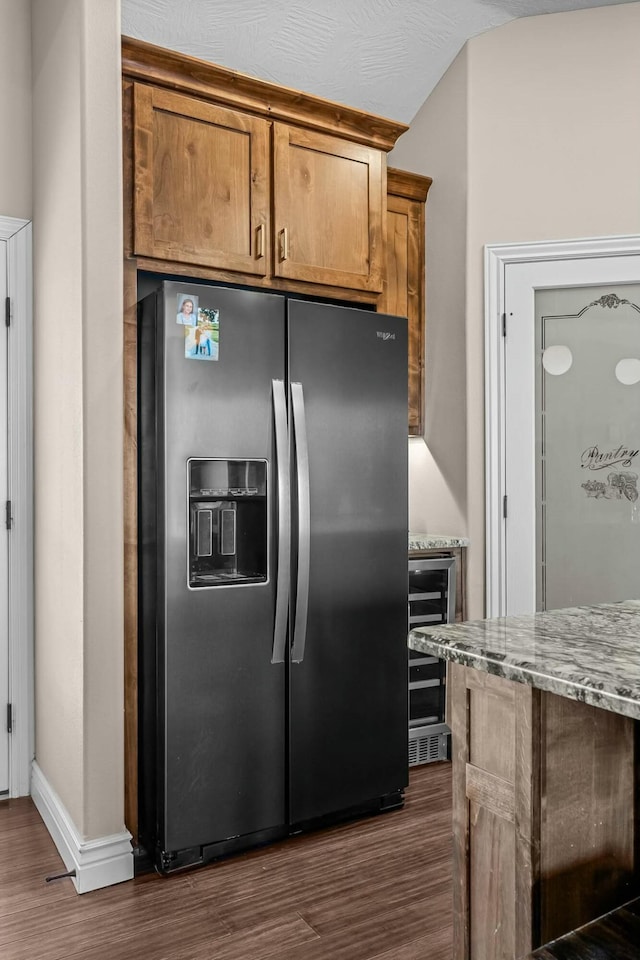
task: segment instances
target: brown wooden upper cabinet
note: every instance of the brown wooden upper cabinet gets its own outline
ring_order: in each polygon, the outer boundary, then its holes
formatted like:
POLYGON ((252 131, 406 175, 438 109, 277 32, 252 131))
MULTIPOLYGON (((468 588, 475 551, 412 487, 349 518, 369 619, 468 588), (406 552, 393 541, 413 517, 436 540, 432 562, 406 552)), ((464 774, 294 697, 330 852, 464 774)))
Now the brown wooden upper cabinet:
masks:
POLYGON ((381 312, 408 317, 408 354, 409 436, 422 436, 424 431, 425 259, 425 204, 432 178, 388 168, 386 275, 384 292, 379 308, 381 312))
POLYGON ((384 159, 381 151, 334 137, 276 122, 274 126, 274 220, 276 244, 274 274, 279 277, 347 288, 382 291, 384 266, 384 159))
POLYGON ((386 155, 407 125, 251 77, 131 38, 122 38, 125 181, 125 252, 149 270, 168 271, 303 292, 310 283, 325 296, 339 289, 338 296, 372 303, 384 287, 386 230, 386 155))
POLYGON ((143 256, 264 276, 267 272, 267 246, 270 229, 270 178, 269 153, 271 124, 264 119, 144 84, 134 84, 134 254, 143 256))
POLYGON ((382 151, 325 134, 268 120, 146 84, 134 84, 133 101, 134 143, 134 251, 136 255, 266 277, 273 263, 273 276, 325 285, 376 292, 382 291, 384 264, 384 156, 382 151), (271 169, 273 169, 274 234, 271 230, 271 169))

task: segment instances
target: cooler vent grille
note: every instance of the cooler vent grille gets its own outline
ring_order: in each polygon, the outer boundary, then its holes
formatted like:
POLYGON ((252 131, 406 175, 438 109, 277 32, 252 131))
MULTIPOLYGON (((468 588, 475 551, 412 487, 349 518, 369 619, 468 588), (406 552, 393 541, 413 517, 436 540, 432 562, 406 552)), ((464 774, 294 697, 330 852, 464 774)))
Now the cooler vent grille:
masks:
POLYGON ((409 766, 424 764, 425 763, 448 759, 448 734, 439 734, 433 735, 425 734, 425 735, 409 741, 409 766))

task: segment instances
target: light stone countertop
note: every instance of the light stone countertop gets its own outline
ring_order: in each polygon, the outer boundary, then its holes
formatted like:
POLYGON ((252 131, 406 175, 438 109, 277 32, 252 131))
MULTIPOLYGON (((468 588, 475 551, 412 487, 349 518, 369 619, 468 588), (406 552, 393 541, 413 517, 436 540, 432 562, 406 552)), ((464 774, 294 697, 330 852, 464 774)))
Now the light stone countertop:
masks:
POLYGON ((415 628, 409 635, 410 648, 563 696, 640 720, 640 599, 620 602, 569 608, 525 615, 415 628))
POLYGON ((460 547, 465 547, 469 545, 469 540, 464 537, 450 536, 439 534, 413 533, 409 532, 409 551, 420 551, 432 549, 448 549, 460 547))

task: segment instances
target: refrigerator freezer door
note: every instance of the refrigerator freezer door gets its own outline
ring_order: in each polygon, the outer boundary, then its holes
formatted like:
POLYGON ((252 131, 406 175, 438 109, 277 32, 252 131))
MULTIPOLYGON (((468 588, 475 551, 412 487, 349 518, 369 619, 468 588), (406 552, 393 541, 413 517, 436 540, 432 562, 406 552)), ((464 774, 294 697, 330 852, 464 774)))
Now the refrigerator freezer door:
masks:
POLYGON ((306 640, 302 660, 290 664, 290 822, 299 823, 353 807, 405 787, 408 767, 407 726, 407 321, 366 311, 298 301, 288 301, 290 381, 302 384, 308 448, 310 539, 306 640))
POLYGON ((165 477, 164 503, 159 512, 166 555, 160 579, 164 581, 164 623, 159 632, 164 650, 159 662, 164 699, 164 817, 162 842, 166 850, 179 850, 269 829, 285 822, 285 664, 272 664, 275 610, 277 494, 272 378, 285 378, 285 311, 282 297, 241 290, 168 282, 164 284, 164 324, 158 406, 162 412, 160 463, 165 477), (232 477, 218 476, 220 464, 207 467, 207 459, 266 462, 266 493, 269 505, 267 581, 193 587, 188 584, 189 501, 224 503, 226 498, 239 517, 235 534, 224 537, 223 560, 233 563, 228 550, 243 548, 242 512, 254 507, 263 487, 232 477), (180 297, 187 294, 208 317, 216 317, 214 353, 192 354, 188 325, 176 319, 180 297), (201 461, 202 480, 193 480, 201 461))

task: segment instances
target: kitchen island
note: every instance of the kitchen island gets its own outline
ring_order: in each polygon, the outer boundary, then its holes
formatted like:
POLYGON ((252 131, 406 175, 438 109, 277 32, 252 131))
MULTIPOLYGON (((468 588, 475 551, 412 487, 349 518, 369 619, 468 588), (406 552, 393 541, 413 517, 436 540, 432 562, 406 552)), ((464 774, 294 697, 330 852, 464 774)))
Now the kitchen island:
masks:
POLYGON ((636 817, 636 722, 640 715, 640 600, 418 629, 409 634, 409 647, 449 660, 453 774, 454 892, 454 960, 502 960, 517 958, 615 908, 636 895, 639 862, 636 817))

